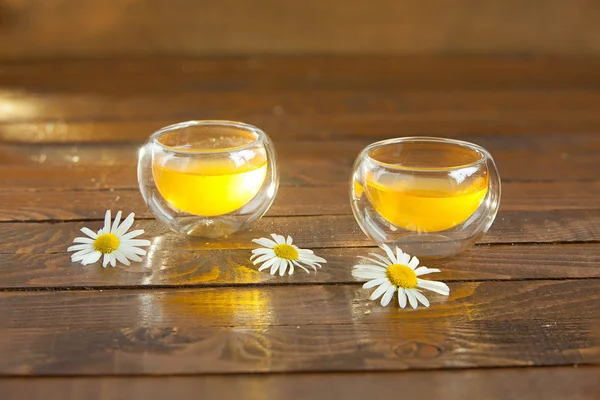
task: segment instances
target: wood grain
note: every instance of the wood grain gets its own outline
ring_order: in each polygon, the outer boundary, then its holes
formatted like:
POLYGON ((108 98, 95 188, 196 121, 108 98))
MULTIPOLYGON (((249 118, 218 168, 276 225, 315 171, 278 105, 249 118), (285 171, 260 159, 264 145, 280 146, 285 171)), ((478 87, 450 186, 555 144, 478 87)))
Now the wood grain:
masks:
POLYGON ((12 378, 0 379, 0 391, 4 393, 6 399, 39 398, 50 400, 86 399, 91 400, 118 400, 134 398, 156 400, 168 397, 188 398, 196 393, 203 393, 203 399, 215 399, 236 398, 242 400, 255 400, 259 398, 292 398, 296 400, 311 400, 315 398, 348 399, 365 399, 376 393, 378 399, 397 400, 399 390, 405 396, 415 398, 441 398, 449 400, 462 400, 469 397, 492 400, 520 400, 524 398, 567 398, 571 400, 595 400, 600 389, 598 367, 562 367, 546 368, 531 368, 474 369, 462 371, 438 371, 434 374, 428 371, 383 372, 379 373, 280 374, 264 375, 240 375, 233 377, 219 375, 176 377, 148 377, 12 378))
MULTIPOLYGON (((408 116, 390 114, 386 115, 379 114, 357 115, 341 114, 337 116, 317 115, 304 116, 258 115, 249 116, 241 121, 260 127, 275 139, 334 139, 339 140, 369 137, 373 141, 380 139, 404 136, 432 136, 451 137, 482 134, 499 135, 542 135, 549 132, 562 134, 583 133, 598 133, 600 124, 597 115, 569 113, 527 115, 514 119, 509 115, 500 115, 493 111, 487 114, 472 115, 466 114, 449 116, 445 114, 408 116)), ((0 140, 12 142, 42 143, 103 142, 115 143, 130 142, 140 143, 156 130, 164 126, 192 119, 211 119, 214 115, 196 113, 192 115, 183 115, 179 118, 174 118, 146 121, 119 121, 67 122, 55 121, 11 123, 0 125, 0 140)), ((280 109, 275 107, 273 113, 278 113, 280 109)), ((227 119, 236 119, 230 113, 227 119)))
POLYGON ((65 0, 58 3, 3 1, 0 47, 0 58, 108 57, 118 55, 187 55, 269 53, 291 54, 322 53, 330 54, 349 53, 370 54, 384 52, 416 54, 428 53, 595 54, 600 50, 598 22, 599 7, 596 3, 583 0, 560 2, 506 0, 475 5, 467 0, 428 0, 416 3, 400 3, 389 0, 376 0, 368 2, 333 0, 326 2, 307 0, 301 3, 260 0, 207 0, 200 3, 189 0, 173 0, 168 5, 158 0, 115 1, 65 0), (60 13, 70 23, 64 24, 52 17, 60 13))
POLYGON ((434 90, 380 90, 376 91, 338 90, 321 90, 294 92, 194 91, 149 94, 123 93, 108 95, 93 93, 34 93, 19 91, 0 91, 0 99, 6 106, 0 117, 0 123, 36 122, 59 121, 63 122, 149 120, 184 120, 202 118, 240 120, 269 117, 283 119, 313 116, 335 118, 345 115, 367 119, 381 119, 393 117, 398 120, 421 121, 464 120, 465 115, 474 120, 505 118, 517 122, 544 118, 547 123, 566 118, 575 121, 599 122, 597 111, 600 107, 600 93, 593 90, 466 90, 456 89, 445 92, 434 90))
POLYGON ((113 95, 167 94, 196 92, 213 93, 236 91, 251 94, 262 92, 283 93, 319 90, 324 92, 342 90, 371 91, 436 90, 442 93, 449 90, 597 90, 600 86, 600 61, 597 57, 497 56, 470 55, 464 56, 427 56, 419 55, 401 56, 386 54, 365 56, 359 55, 334 56, 328 55, 293 56, 269 56, 253 54, 245 56, 213 57, 171 57, 67 59, 4 60, 0 72, 0 87, 21 93, 57 93, 113 95))
MULTIPOLYGON (((351 275, 352 266, 359 263, 358 256, 366 256, 371 252, 383 253, 379 249, 369 247, 363 248, 321 249, 316 253, 328 261, 326 265, 316 273, 307 274, 300 270, 293 276, 272 276, 265 272, 259 273, 249 260, 250 250, 173 251, 169 249, 153 251, 140 263, 134 263, 130 266, 119 265, 115 268, 102 269, 99 264, 84 267, 71 263, 69 255, 63 252, 52 254, 0 254, 0 289, 75 289, 129 288, 176 287, 188 286, 199 287, 249 285, 314 284, 334 284, 355 282, 351 275)), ((583 278, 600 278, 600 253, 598 244, 560 245, 476 246, 458 256, 449 259, 424 262, 426 266, 440 268, 443 272, 432 275, 432 279, 447 281, 548 279, 583 278)))
MULTIPOLYGON (((134 189, 138 187, 136 168, 139 145, 60 145, 42 146, 0 145, 0 190, 29 189, 134 189)), ((564 140, 558 135, 520 137, 519 141, 508 141, 491 135, 465 136, 460 137, 482 145, 492 153, 497 164, 503 181, 575 181, 598 180, 597 172, 600 168, 600 135, 593 134, 567 135, 564 140)), ((329 140, 316 141, 276 140, 275 145, 280 161, 281 186, 329 186, 347 183, 351 174, 353 162, 363 148, 372 141, 348 140, 343 141, 329 140)))
MULTIPOLYGON (((0 190, 0 221, 6 222, 17 221, 50 221, 89 220, 102 219, 107 208, 126 210, 128 212, 135 212, 137 219, 154 219, 137 189, 97 190, 65 190, 59 191, 34 189, 32 190, 0 190)), ((505 182, 502 186, 501 211, 545 211, 565 209, 597 209, 600 205, 600 181, 582 182, 566 182, 505 182)), ((338 184, 331 186, 284 186, 280 187, 274 204, 266 215, 270 216, 350 215, 351 211, 347 184, 338 184)))
MULTIPOLYGON (((598 393, 597 368, 538 367, 600 364, 600 181, 596 175, 600 168, 600 60, 592 57, 362 56, 379 48, 362 46, 377 37, 381 48, 393 43, 376 35, 409 28, 420 20, 437 21, 443 8, 429 7, 425 17, 410 12, 427 6, 390 6, 412 21, 404 28, 385 8, 362 10, 360 23, 378 20, 377 27, 320 39, 323 46, 335 45, 341 54, 349 40, 362 49, 354 56, 266 56, 190 57, 235 36, 235 32, 213 30, 199 39, 181 32, 203 32, 202 18, 221 18, 218 8, 194 18, 199 5, 177 0, 166 10, 152 0, 137 0, 124 4, 63 0, 60 5, 0 1, 0 92, 0 362, 0 397, 93 398, 167 397, 208 391, 217 397, 380 397, 406 395, 420 397, 535 398, 539 396, 590 399, 598 393), (357 256, 376 250, 350 215, 347 191, 351 165, 361 149, 375 140, 416 134, 453 137, 481 144, 493 153, 503 179, 502 208, 492 229, 477 245, 461 255, 429 265, 443 270, 430 278, 450 282, 451 297, 430 294, 430 309, 406 310, 379 307, 350 275, 357 256), (280 159, 282 186, 271 212, 248 231, 215 241, 189 240, 168 232, 150 217, 137 191, 136 170, 137 148, 152 131, 170 123, 193 118, 232 118, 256 124, 273 137, 280 159), (152 244, 142 263, 105 269, 71 264, 66 250, 82 225, 98 229, 106 208, 134 211, 152 244), (258 272, 248 261, 251 239, 273 232, 291 234, 299 246, 313 249, 330 262, 317 273, 280 277, 258 272), (62 53, 74 56, 165 54, 180 49, 181 58, 54 58, 62 53), (58 7, 63 19, 41 18, 58 7), (159 10, 162 23, 150 24, 159 10), (15 57, 51 57, 35 61, 15 57), (188 13, 172 11, 186 4, 188 13), (129 31, 120 29, 126 16, 129 31), (387 374, 399 370, 430 370, 387 374), (446 370, 491 367, 472 371, 446 370)), ((540 7, 509 1, 500 6, 457 7, 467 0, 452 0, 457 8, 443 17, 479 16, 442 40, 421 42, 422 53, 455 52, 460 46, 488 42, 488 51, 512 52, 510 43, 543 52, 587 52, 595 46, 595 6, 580 2, 540 7), (534 13, 546 23, 529 17, 525 29, 517 21, 534 13), (545 25, 560 15, 562 26, 545 25)), ((281 9, 312 17, 312 31, 303 36, 294 32, 290 53, 311 42, 336 3, 321 5, 309 0, 299 12, 296 5, 253 5, 249 11, 285 22, 281 9)), ((225 53, 237 46, 270 46, 290 39, 291 25, 270 40, 256 41, 271 26, 259 26, 242 41, 220 47, 225 53)), ((345 7, 326 29, 357 17, 362 8, 345 7)), ((413 35, 392 35, 394 46, 423 39, 413 35)), ((246 8, 234 8, 225 25, 238 21, 246 8)), ((445 32, 455 21, 427 32, 445 32)))
MULTIPOLYGON (((135 189, 118 190, 48 191, 0 191, 0 221, 5 221, 82 220, 103 218, 107 208, 114 207, 136 213, 137 219, 150 219, 154 218, 147 208, 139 191, 135 189), (67 203, 64 198, 70 199, 67 203)), ((346 186, 339 185, 328 187, 300 187, 288 186, 280 187, 275 202, 268 212, 268 216, 321 215, 338 215, 351 213, 348 190, 346 186)), ((556 201, 548 200, 553 203, 570 204, 575 208, 593 206, 585 199, 574 199, 577 191, 570 197, 556 201)), ((593 195, 595 192, 588 191, 587 196, 593 195)))
MULTIPOLYGON (((354 247, 371 246, 372 242, 359 228, 352 215, 340 215, 339 216, 273 217, 265 217, 255 223, 251 230, 243 231, 231 236, 209 241, 202 239, 191 240, 171 232, 153 220, 136 221, 135 227, 146 231, 146 236, 152 240, 152 249, 157 251, 171 249, 188 250, 237 249, 254 248, 251 239, 266 236, 273 232, 291 235, 299 246, 305 248, 354 247)), ((520 211, 507 211, 499 214, 491 230, 481 239, 479 243, 542 243, 595 242, 600 240, 600 210, 520 211)), ((0 237, 4 238, 0 246, 0 253, 11 254, 32 254, 64 252, 74 238, 82 235, 79 228, 86 226, 97 231, 104 224, 100 221, 45 223, 0 223, 0 237)))
POLYGON ((0 359, 0 373, 15 375, 177 374, 238 372, 329 371, 360 371, 502 366, 540 366, 596 363, 600 358, 596 326, 600 322, 597 305, 600 298, 600 280, 458 283, 450 285, 453 294, 448 298, 432 294, 432 308, 413 311, 384 308, 367 300, 368 291, 348 285, 180 290, 77 292, 1 292, 0 351, 11 356, 0 359))

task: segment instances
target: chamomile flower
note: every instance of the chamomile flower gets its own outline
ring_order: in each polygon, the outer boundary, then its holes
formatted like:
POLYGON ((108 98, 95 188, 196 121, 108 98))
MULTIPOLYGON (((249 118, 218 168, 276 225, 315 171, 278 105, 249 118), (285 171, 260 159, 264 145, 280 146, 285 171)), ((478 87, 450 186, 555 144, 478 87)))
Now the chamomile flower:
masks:
POLYGON ((310 272, 305 266, 311 267, 315 272, 321 263, 326 263, 326 259, 316 256, 312 250, 305 249, 301 249, 292 244, 293 240, 290 236, 285 237, 275 234, 270 234, 273 239, 265 238, 254 239, 251 241, 265 247, 253 249, 250 259, 254 265, 262 263, 258 271, 270 269, 270 274, 275 275, 278 271, 280 276, 283 276, 287 270, 289 275, 293 275, 295 267, 301 268, 308 273, 310 272))
POLYGON ((405 307, 408 301, 413 308, 417 308, 419 302, 428 308, 430 303, 427 298, 422 294, 420 289, 426 289, 447 296, 450 292, 449 288, 445 283, 418 278, 423 275, 441 271, 437 269, 428 268, 424 266, 418 267, 419 263, 418 258, 409 256, 396 246, 396 254, 385 243, 382 247, 388 257, 373 253, 369 254, 374 258, 360 257, 364 263, 353 267, 352 275, 356 278, 362 280, 369 280, 362 287, 366 289, 377 287, 370 297, 370 301, 381 298, 380 304, 384 307, 388 305, 396 292, 398 293, 398 301, 401 308, 405 307))
POLYGON ((127 233, 133 224, 134 220, 134 213, 132 213, 120 224, 122 212, 118 211, 111 225, 111 210, 106 210, 104 226, 96 233, 85 227, 80 230, 89 237, 78 237, 73 240, 74 245, 69 247, 67 251, 76 251, 71 257, 72 262, 80 262, 84 265, 93 264, 103 257, 102 265, 105 269, 110 262, 111 267, 115 267, 118 261, 125 265, 130 265, 130 260, 138 262, 142 261, 141 257, 147 253, 138 246, 149 246, 151 241, 136 238, 145 232, 142 229, 136 230, 127 233))

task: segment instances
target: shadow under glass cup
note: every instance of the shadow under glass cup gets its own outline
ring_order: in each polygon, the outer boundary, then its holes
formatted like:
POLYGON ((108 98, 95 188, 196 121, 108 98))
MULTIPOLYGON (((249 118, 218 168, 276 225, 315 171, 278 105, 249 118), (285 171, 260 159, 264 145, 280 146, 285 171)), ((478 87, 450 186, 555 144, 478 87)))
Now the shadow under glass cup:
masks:
POLYGON ((138 166, 138 180, 141 192, 150 210, 157 219, 175 231, 191 236, 216 237, 227 235, 242 229, 263 215, 273 203, 278 187, 278 177, 275 152, 272 143, 266 134, 256 127, 238 122, 222 121, 191 121, 165 127, 152 134, 140 152, 138 166))
POLYGON ((500 199, 500 178, 492 157, 487 151, 478 145, 450 139, 422 137, 409 137, 382 141, 369 145, 361 152, 354 165, 350 191, 353 213, 361 229, 379 245, 384 244, 401 247, 403 251, 421 257, 439 258, 455 255, 472 245, 490 228, 498 211, 500 199))

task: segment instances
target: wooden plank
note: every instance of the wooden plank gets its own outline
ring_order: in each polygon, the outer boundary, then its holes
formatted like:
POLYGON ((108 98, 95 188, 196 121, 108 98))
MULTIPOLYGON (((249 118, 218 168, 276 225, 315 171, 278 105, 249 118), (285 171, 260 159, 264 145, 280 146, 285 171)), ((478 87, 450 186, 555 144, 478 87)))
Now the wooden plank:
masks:
MULTIPOLYGON (((63 252, 50 254, 0 254, 0 289, 65 288, 72 289, 76 288, 97 289, 105 288, 162 287, 201 287, 243 285, 320 284, 352 283, 351 267, 358 263, 357 256, 382 251, 375 248, 346 248, 342 249, 321 249, 316 252, 329 262, 315 274, 307 274, 300 270, 293 276, 273 276, 265 272, 259 273, 249 260, 250 250, 173 251, 172 249, 151 251, 144 261, 127 266, 119 265, 114 269, 103 269, 98 264, 86 267, 71 263, 68 254, 63 252)), ((600 278, 600 244, 572 244, 566 245, 476 246, 461 255, 448 259, 425 262, 427 266, 440 268, 443 272, 432 275, 432 279, 447 281, 548 279, 583 278, 600 278)))
POLYGON ((12 378, 0 379, 0 389, 6 400, 42 397, 47 400, 85 399, 90 400, 112 400, 116 398, 139 398, 155 400, 171 397, 186 398, 193 393, 203 393, 203 399, 219 399, 234 398, 242 400, 253 400, 260 396, 267 398, 292 398, 296 400, 311 400, 316 398, 347 399, 368 399, 376 391, 378 399, 397 400, 399 391, 404 396, 414 398, 442 398, 448 400, 461 400, 468 398, 495 400, 539 399, 567 398, 571 400, 595 400, 600 389, 598 367, 559 367, 549 368, 532 368, 475 369, 460 371, 419 371, 364 373, 296 374, 243 375, 229 376, 218 375, 178 377, 146 377, 12 378))
MULTIPOLYGON (((101 219, 108 208, 121 209, 136 213, 137 219, 149 219, 153 218, 137 189, 111 190, 57 190, 10 190, 0 191, 0 221, 7 222, 13 221, 86 220, 101 219)), ((582 182, 507 182, 503 184, 501 211, 546 211, 562 209, 597 209, 600 205, 600 181, 582 182)), ((339 184, 332 186, 317 187, 305 186, 280 186, 274 205, 268 212, 267 216, 350 215, 351 211, 347 184, 339 184)))
POLYGON ((7 2, 3 7, 4 34, 0 39, 0 58, 110 57, 117 55, 158 55, 185 54, 192 56, 211 54, 277 53, 281 54, 332 53, 368 54, 390 52, 406 54, 439 53, 471 54, 475 53, 534 54, 596 54, 600 48, 597 39, 600 32, 597 24, 599 8, 596 3, 583 0, 560 2, 506 0, 473 7, 469 0, 426 0, 416 3, 400 3, 390 0, 374 0, 368 3, 356 1, 331 0, 325 3, 315 0, 306 0, 301 3, 260 0, 207 1, 173 0, 168 5, 158 0, 147 0, 125 3, 115 0, 63 0, 58 5, 52 2, 36 3, 7 2), (51 17, 60 13, 61 23, 51 17))
MULTIPOLYGON (((138 187, 136 167, 138 146, 126 145, 111 145, 86 146, 72 145, 32 146, 0 145, 0 189, 98 189, 130 189, 138 187)), ((464 137, 484 146, 493 154, 504 181, 567 181, 598 180, 597 172, 600 168, 600 135, 571 135, 562 140, 560 135, 544 136, 526 136, 517 141, 508 141, 492 136, 470 136, 464 137)), ((313 141, 300 141, 276 140, 275 144, 279 157, 281 184, 285 186, 329 186, 348 183, 353 162, 360 152, 370 141, 360 140, 337 141, 333 140, 313 141)))
MULTIPOLYGON (((34 146, 29 144, 0 143, 0 167, 10 167, 40 166, 45 168, 58 166, 119 167, 131 166, 137 164, 137 155, 142 143, 67 143, 55 144, 41 143, 34 146)), ((571 134, 567 136, 548 133, 542 136, 534 135, 525 135, 513 140, 501 136, 490 134, 458 135, 453 138, 478 144, 489 150, 497 161, 525 162, 520 159, 526 156, 533 157, 543 155, 555 158, 555 162, 559 163, 555 168, 563 168, 566 164, 560 164, 560 159, 568 160, 575 157, 597 155, 600 150, 600 134, 571 134)), ((275 141, 276 150, 281 159, 290 160, 309 160, 313 161, 330 158, 337 162, 352 163, 360 151, 366 146, 376 140, 390 139, 390 137, 382 135, 371 139, 367 138, 339 140, 281 139, 275 141)), ((414 136, 424 136, 422 133, 414 136)))
MULTIPOLYGON (((255 223, 251 229, 226 237, 207 241, 203 239, 189 240, 185 237, 171 232, 153 220, 136 221, 135 227, 146 230, 146 236, 153 239, 152 249, 159 251, 176 248, 181 250, 238 249, 254 248, 251 239, 268 235, 273 232, 292 236, 300 247, 312 248, 345 247, 359 247, 372 245, 371 241, 359 228, 352 215, 340 215, 338 216, 274 217, 265 217, 255 223)), ((600 241, 600 210, 520 211, 508 211, 500 213, 490 231, 481 239, 479 243, 542 243, 593 242, 600 241)), ((0 253, 11 254, 34 254, 63 252, 71 243, 74 237, 81 236, 80 228, 84 226, 97 230, 104 224, 100 221, 43 223, 0 223, 0 230, 0 253)))
MULTIPOLYGON (((392 137, 421 135, 430 136, 453 137, 464 135, 475 135, 483 133, 493 135, 543 135, 548 133, 571 134, 598 133, 600 124, 598 115, 569 113, 527 115, 514 119, 509 115, 493 112, 487 115, 471 115, 464 113, 460 115, 410 116, 387 114, 350 115, 341 114, 334 117, 326 115, 290 116, 276 115, 255 115, 240 119, 244 122, 258 126, 275 139, 355 139, 369 137, 373 141, 392 137)), ((213 115, 196 113, 183 115, 179 118, 174 118, 144 121, 118 121, 64 122, 58 121, 11 123, 0 125, 0 141, 36 143, 109 142, 115 143, 130 142, 142 142, 154 131, 164 126, 192 119, 211 119, 213 115)), ((236 119, 231 113, 227 119, 236 119)), ((279 108, 274 108, 274 113, 278 112, 279 108)))
POLYGON ((264 288, 236 288, 138 291, 0 292, 0 351, 10 356, 0 358, 0 373, 14 375, 182 374, 235 372, 340 371, 359 371, 514 366, 536 366, 590 364, 600 360, 597 325, 600 321, 597 304, 600 299, 600 280, 459 283, 451 284, 451 297, 431 295, 432 308, 409 311, 393 307, 383 308, 367 299, 369 292, 354 285, 312 286, 283 286, 264 288))
POLYGON ((156 93, 218 92, 238 91, 250 94, 268 91, 284 92, 347 90, 367 91, 438 90, 442 93, 447 90, 520 90, 569 89, 594 90, 600 88, 600 61, 597 57, 502 56, 484 55, 454 56, 428 56, 413 54, 409 56, 386 55, 310 56, 268 56, 255 54, 250 56, 193 58, 187 57, 174 57, 67 59, 20 60, 4 61, 0 70, 0 86, 6 90, 49 93, 93 93, 104 95, 156 93))
POLYGON ((35 93, 16 90, 0 90, 0 98, 6 106, 0 117, 0 123, 24 123, 55 121, 68 122, 138 120, 163 120, 167 119, 184 120, 207 116, 214 119, 245 120, 249 118, 276 116, 280 119, 294 117, 321 116, 336 118, 346 115, 375 119, 394 117, 413 121, 424 120, 434 121, 463 119, 467 116, 475 120, 503 118, 513 120, 517 123, 523 120, 543 119, 547 124, 568 115, 569 120, 599 122, 597 111, 600 107, 600 92, 592 90, 468 90, 456 89, 451 91, 441 92, 437 90, 381 90, 375 91, 333 90, 262 92, 234 91, 228 92, 192 91, 173 93, 156 93, 148 94, 124 93, 105 95, 94 93, 35 93))
MULTIPOLYGON (((117 208, 136 213, 136 218, 141 219, 153 218, 137 189, 100 191, 96 190, 72 191, 42 191, 38 190, 28 191, 0 191, 0 221, 86 220, 102 218, 108 208, 117 208)), ((348 190, 347 186, 339 185, 328 187, 302 187, 288 186, 280 187, 275 202, 267 214, 270 216, 319 215, 338 215, 351 213, 348 190)), ((575 194, 571 197, 556 201, 575 205, 576 209, 580 204, 584 209, 588 203, 585 196, 581 199, 574 198, 575 194)), ((588 195, 595 193, 591 191, 588 195)))

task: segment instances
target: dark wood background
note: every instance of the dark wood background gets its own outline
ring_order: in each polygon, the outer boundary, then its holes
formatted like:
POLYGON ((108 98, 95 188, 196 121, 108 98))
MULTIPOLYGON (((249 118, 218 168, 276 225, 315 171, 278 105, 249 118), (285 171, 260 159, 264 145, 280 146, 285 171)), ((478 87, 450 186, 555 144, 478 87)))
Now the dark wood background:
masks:
POLYGON ((191 1, 122 0, 0 0, 0 355, 0 399, 161 399, 168 396, 254 399, 277 398, 360 398, 597 399, 600 388, 600 60, 600 3, 596 1, 473 1, 469 0, 280 2, 267 0, 191 1), (364 146, 376 140, 407 135, 449 136, 481 144, 494 154, 503 180, 502 208, 492 229, 479 244, 460 256, 434 263, 444 271, 436 277, 451 286, 451 297, 432 295, 430 309, 406 310, 379 307, 349 274, 357 256, 375 249, 352 218, 348 198, 348 179, 354 158, 364 146), (233 119, 261 126, 273 139, 281 161, 281 188, 272 210, 250 230, 218 241, 189 241, 166 231, 149 214, 136 187, 136 151, 147 136, 163 125, 190 119, 233 119), (132 211, 153 245, 143 263, 114 269, 71 264, 66 249, 83 225, 98 229, 106 209, 132 211), (257 272, 248 260, 251 239, 272 232, 292 235, 297 243, 330 260, 319 273, 280 278, 257 272))

